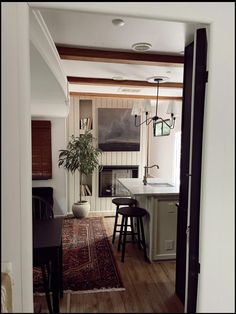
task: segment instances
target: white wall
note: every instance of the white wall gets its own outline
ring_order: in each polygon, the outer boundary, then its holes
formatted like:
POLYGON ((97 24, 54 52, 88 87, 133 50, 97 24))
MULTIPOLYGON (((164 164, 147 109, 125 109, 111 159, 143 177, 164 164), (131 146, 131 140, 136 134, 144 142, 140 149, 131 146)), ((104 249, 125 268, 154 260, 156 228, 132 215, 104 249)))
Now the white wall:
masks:
POLYGON ((235 192, 234 194, 235 186, 235 161, 234 153, 235 141, 235 99, 234 91, 235 82, 234 71, 235 67, 234 62, 235 58, 234 49, 235 45, 234 24, 233 18, 235 10, 228 4, 225 10, 218 9, 219 14, 210 28, 209 49, 209 73, 206 104, 205 107, 205 121, 203 147, 202 184, 201 211, 200 248, 200 254, 201 272, 199 280, 199 286, 198 309, 201 312, 235 312, 235 307, 235 192), (222 117, 224 121, 224 132, 217 122, 222 121, 222 117), (220 77, 228 79, 219 80, 220 77))
MULTIPOLYGON (((170 131, 170 135, 166 136, 156 137, 153 136, 153 126, 152 122, 149 126, 150 127, 149 132, 150 138, 149 136, 150 141, 149 160, 149 166, 154 164, 158 164, 159 168, 160 169, 156 169, 156 167, 150 169, 148 173, 154 177, 157 177, 165 179, 169 182, 174 182, 173 175, 174 177, 174 169, 175 147, 175 133, 181 131, 181 112, 182 102, 177 101, 177 105, 179 106, 179 115, 176 119, 175 124, 175 128, 170 131)), ((169 103, 169 101, 160 101, 158 108, 158 114, 161 118, 166 119, 170 118, 170 114, 166 114, 169 103)))
POLYGON ((30 193, 31 189, 31 131, 30 108, 30 87, 29 46, 28 5, 21 3, 1 3, 2 13, 2 119, 2 173, 1 216, 2 220, 1 225, 1 262, 12 262, 13 288, 13 312, 18 313, 33 313, 33 308, 32 265, 32 202, 30 193))
POLYGON ((66 126, 65 128, 66 118, 44 118, 46 119, 38 118, 32 118, 32 120, 51 120, 51 134, 52 156, 52 179, 46 180, 32 180, 32 187, 52 187, 53 189, 54 206, 53 210, 55 215, 61 215, 67 213, 67 183, 66 178, 67 180, 67 175, 66 171, 62 168, 58 168, 58 163, 59 149, 66 149, 66 126))
MULTIPOLYGON (((199 279, 199 291, 197 305, 197 312, 234 312, 234 282, 235 274, 234 235, 234 219, 235 215, 234 200, 234 93, 234 49, 235 43, 234 38, 234 20, 235 4, 231 2, 210 2, 206 3, 188 2, 164 3, 138 2, 134 4, 130 2, 123 3, 115 2, 100 2, 80 3, 72 3, 76 9, 91 12, 113 13, 117 16, 121 15, 156 18, 158 19, 210 23, 209 52, 209 77, 207 86, 204 125, 202 188, 201 214, 200 252, 201 272, 199 279), (218 122, 221 121, 224 116, 224 133, 218 122)), ((68 7, 69 3, 58 3, 63 7, 68 7)), ((52 6, 57 5, 53 2, 52 6)))

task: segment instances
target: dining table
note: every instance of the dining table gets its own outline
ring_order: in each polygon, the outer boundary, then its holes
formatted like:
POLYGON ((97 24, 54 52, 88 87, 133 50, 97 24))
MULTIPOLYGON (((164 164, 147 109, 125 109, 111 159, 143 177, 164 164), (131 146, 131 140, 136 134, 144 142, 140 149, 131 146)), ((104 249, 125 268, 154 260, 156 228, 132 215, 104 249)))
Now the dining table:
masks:
POLYGON ((54 219, 46 220, 37 220, 33 221, 33 265, 39 265, 42 261, 43 263, 47 262, 51 263, 51 281, 52 301, 52 305, 53 313, 60 313, 60 308, 59 304, 60 300, 63 296, 63 256, 62 237, 63 217, 54 217, 54 219))

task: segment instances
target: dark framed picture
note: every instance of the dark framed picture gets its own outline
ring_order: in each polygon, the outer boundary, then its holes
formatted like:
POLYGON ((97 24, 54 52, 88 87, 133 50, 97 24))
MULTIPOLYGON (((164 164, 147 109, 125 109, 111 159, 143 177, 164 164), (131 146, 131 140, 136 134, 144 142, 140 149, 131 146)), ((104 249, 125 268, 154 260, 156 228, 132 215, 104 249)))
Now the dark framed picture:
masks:
MULTIPOLYGON (((132 109, 124 108, 98 108, 98 147, 103 151, 140 151, 140 127, 136 127, 134 123, 134 116, 131 116, 132 109)), ((141 118, 138 116, 139 120, 141 118)))
MULTIPOLYGON (((157 122, 153 124, 153 136, 157 137, 160 136, 165 136, 170 135, 170 128, 162 121, 157 121, 157 122)), ((168 119, 164 120, 168 123, 170 123, 170 119, 168 119)))

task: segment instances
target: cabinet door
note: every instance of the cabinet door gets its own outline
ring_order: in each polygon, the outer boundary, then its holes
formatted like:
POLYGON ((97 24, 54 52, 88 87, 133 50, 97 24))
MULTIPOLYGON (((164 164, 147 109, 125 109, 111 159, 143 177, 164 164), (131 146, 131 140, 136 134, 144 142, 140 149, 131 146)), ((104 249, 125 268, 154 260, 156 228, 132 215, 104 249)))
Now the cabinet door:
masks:
POLYGON ((155 259, 175 259, 176 255, 176 239, 177 219, 176 200, 158 200, 157 219, 157 233, 155 238, 155 242, 154 249, 155 259))

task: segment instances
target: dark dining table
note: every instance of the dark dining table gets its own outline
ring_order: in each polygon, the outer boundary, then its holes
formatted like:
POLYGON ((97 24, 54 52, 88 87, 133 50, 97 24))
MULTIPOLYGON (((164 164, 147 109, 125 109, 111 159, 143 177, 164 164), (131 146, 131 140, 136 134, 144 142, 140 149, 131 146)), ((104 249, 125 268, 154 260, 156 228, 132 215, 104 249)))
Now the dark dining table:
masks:
POLYGON ((56 217, 53 219, 41 221, 37 220, 33 222, 33 265, 38 265, 42 262, 51 262, 51 267, 52 277, 51 281, 52 285, 53 313, 59 313, 60 308, 59 305, 59 301, 63 296, 63 268, 62 239, 62 235, 63 217, 56 217))

